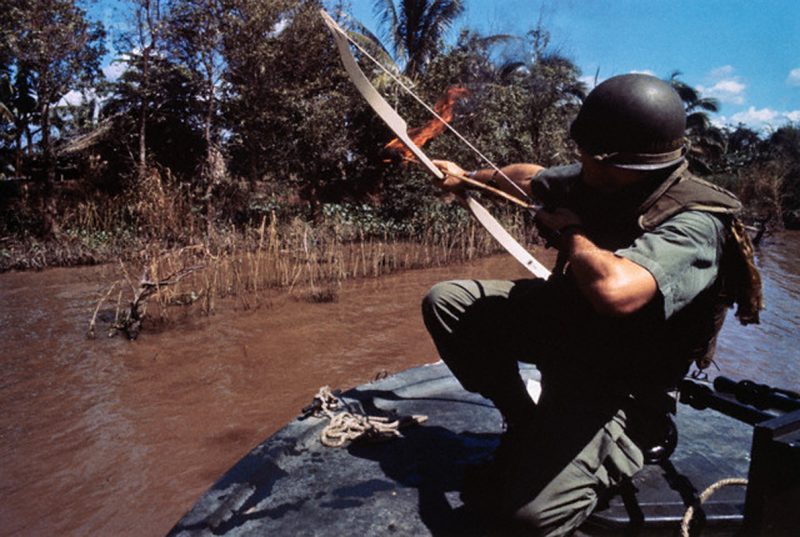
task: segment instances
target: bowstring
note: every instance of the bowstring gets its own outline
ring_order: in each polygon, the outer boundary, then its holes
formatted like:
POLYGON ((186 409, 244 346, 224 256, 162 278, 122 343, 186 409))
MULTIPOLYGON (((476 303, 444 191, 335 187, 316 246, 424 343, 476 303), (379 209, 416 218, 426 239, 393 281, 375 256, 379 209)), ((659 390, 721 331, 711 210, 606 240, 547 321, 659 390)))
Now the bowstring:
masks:
POLYGON ((385 73, 408 94, 413 98, 426 110, 434 117, 438 120, 460 140, 493 169, 496 173, 500 175, 528 201, 531 202, 531 198, 518 184, 513 181, 496 165, 468 140, 437 113, 399 78, 374 57, 352 38, 342 29, 337 27, 336 30, 340 33, 365 56, 369 59, 385 73))

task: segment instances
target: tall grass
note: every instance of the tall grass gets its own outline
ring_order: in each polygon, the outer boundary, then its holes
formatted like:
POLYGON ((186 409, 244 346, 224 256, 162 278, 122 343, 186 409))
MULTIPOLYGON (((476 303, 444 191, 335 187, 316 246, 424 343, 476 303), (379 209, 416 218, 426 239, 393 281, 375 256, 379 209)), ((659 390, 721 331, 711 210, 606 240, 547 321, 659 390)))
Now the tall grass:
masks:
MULTIPOLYGON (((244 230, 215 231, 205 240, 192 245, 169 249, 155 243, 145 248, 136 262, 120 263, 122 277, 113 286, 117 293, 106 292, 95 312, 105 303, 107 308, 116 304, 113 327, 126 331, 130 337, 136 337, 142 321, 168 321, 192 313, 213 314, 220 300, 227 300, 244 309, 258 308, 269 304, 270 291, 283 290, 298 299, 313 302, 337 301, 341 284, 346 280, 377 277, 398 271, 467 261, 496 252, 498 248, 487 233, 470 220, 461 225, 458 232, 435 231, 434 226, 413 238, 387 232, 381 236, 367 236, 336 221, 326 221, 313 225, 299 218, 282 223, 272 215, 263 217, 259 226, 244 230)), ((522 229, 522 221, 508 221, 511 228, 522 229)), ((94 317, 90 325, 90 333, 94 333, 94 317)))
MULTIPOLYGON (((469 220, 458 232, 444 233, 429 229, 413 238, 387 232, 380 236, 360 235, 352 239, 352 230, 346 230, 337 222, 322 222, 313 225, 297 217, 282 224, 272 215, 263 217, 260 225, 244 231, 228 230, 224 232, 217 230, 204 241, 190 246, 166 250, 156 245, 146 248, 135 268, 127 269, 126 285, 132 292, 139 286, 131 274, 142 274, 138 282, 165 282, 154 295, 160 317, 168 316, 169 309, 177 305, 199 304, 205 313, 213 312, 217 301, 224 298, 235 298, 240 307, 249 308, 262 306, 265 290, 286 289, 296 297, 313 301, 329 301, 337 299, 339 286, 346 280, 361 278, 373 278, 402 270, 443 265, 470 260, 496 252, 497 246, 482 228, 469 220), (196 267, 192 272, 173 284, 169 276, 180 273, 188 267, 196 267)), ((520 227, 520 221, 509 225, 520 227)))

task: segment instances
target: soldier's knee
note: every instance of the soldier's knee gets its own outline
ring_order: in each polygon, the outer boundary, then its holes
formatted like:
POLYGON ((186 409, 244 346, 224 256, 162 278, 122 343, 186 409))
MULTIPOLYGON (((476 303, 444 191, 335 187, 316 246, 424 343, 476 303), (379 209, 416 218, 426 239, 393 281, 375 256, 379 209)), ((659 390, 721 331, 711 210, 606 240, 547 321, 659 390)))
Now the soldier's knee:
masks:
POLYGON ((543 537, 543 536, 556 535, 558 526, 553 523, 553 516, 545 511, 538 509, 538 506, 529 505, 514 512, 511 518, 513 525, 517 528, 524 531, 527 535, 543 537))
POLYGON ((436 320, 441 318, 441 312, 447 309, 447 306, 453 294, 454 283, 449 281, 436 283, 427 293, 422 300, 422 312, 425 322, 430 326, 430 322, 436 322, 436 320))
POLYGON ((569 535, 587 518, 596 504, 596 495, 591 489, 587 489, 571 497, 568 502, 558 501, 553 497, 544 494, 513 512, 512 518, 515 525, 526 530, 526 534, 547 537, 553 537, 569 535))

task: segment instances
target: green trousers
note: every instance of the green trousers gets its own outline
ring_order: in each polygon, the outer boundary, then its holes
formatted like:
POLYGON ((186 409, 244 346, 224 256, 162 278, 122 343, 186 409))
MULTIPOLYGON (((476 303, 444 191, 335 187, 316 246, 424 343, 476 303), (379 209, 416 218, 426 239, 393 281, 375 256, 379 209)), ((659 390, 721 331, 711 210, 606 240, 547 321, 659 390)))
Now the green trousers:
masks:
POLYGON ((615 359, 612 350, 614 338, 606 335, 593 343, 591 321, 593 314, 579 298, 563 288, 541 280, 499 281, 460 280, 440 283, 433 287, 423 301, 423 318, 443 360, 466 389, 479 393, 494 401, 504 415, 522 403, 519 395, 524 386, 518 372, 518 360, 536 364, 542 374, 542 392, 530 423, 532 444, 501 476, 499 490, 487 490, 486 495, 498 508, 500 516, 509 518, 536 535, 557 536, 570 534, 585 520, 596 506, 599 494, 640 470, 643 465, 642 452, 627 435, 624 407, 630 390, 624 374, 625 364, 615 359))

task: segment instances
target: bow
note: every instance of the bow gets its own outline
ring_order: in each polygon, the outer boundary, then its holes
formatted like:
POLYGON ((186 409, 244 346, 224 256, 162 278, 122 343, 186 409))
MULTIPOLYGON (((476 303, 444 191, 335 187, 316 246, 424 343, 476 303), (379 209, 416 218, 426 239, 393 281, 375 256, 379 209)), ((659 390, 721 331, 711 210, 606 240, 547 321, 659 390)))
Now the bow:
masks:
MULTIPOLYGON (((419 163, 440 180, 444 179, 444 174, 411 139, 407 131, 407 123, 389 104, 371 83, 358 65, 350 49, 350 42, 359 47, 330 16, 325 10, 321 10, 321 14, 333 37, 345 69, 354 84, 370 106, 395 134, 400 141, 410 150, 419 163)), ((461 201, 499 244, 527 269, 537 277, 546 278, 550 275, 550 271, 539 262, 521 245, 506 230, 483 206, 467 192, 459 196, 461 201)), ((400 84, 404 89, 421 102, 407 86, 400 84)), ((378 65, 383 68, 376 60, 367 54, 378 65)), ((472 149, 480 154, 472 145, 467 142, 472 149)), ((421 103, 431 112, 430 107, 421 103)), ((453 129, 445 122, 449 129, 453 129)))

